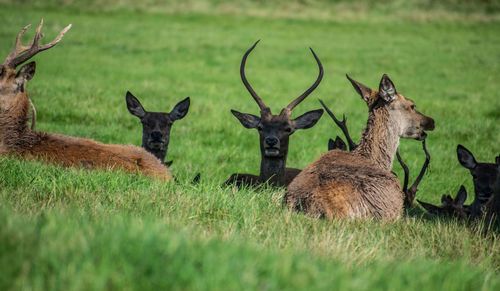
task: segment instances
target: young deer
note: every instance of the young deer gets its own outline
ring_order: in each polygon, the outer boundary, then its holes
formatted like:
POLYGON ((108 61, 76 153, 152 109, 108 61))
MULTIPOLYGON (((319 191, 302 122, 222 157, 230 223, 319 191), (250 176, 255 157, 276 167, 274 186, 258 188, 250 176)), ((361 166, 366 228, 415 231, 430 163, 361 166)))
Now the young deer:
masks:
POLYGON ((417 200, 429 213, 442 216, 452 216, 465 217, 473 219, 481 218, 484 214, 488 212, 490 217, 495 213, 495 204, 494 200, 499 200, 494 193, 497 181, 500 174, 500 156, 496 157, 495 163, 478 163, 471 152, 462 145, 457 145, 457 156, 461 165, 469 170, 473 178, 475 194, 472 204, 468 205, 464 205, 465 199, 461 200, 461 204, 456 203, 452 204, 449 200, 443 201, 441 206, 437 206, 417 200))
POLYGON ((159 159, 163 163, 168 166, 172 165, 172 161, 164 161, 167 154, 170 137, 170 132, 174 122, 185 117, 188 112, 190 104, 190 98, 188 97, 176 104, 170 113, 162 112, 150 112, 146 111, 139 101, 131 92, 126 92, 126 102, 129 112, 140 119, 143 127, 142 138, 142 147, 159 159))
POLYGON ((323 74, 323 68, 321 63, 315 52, 311 49, 313 55, 319 68, 319 74, 313 85, 302 94, 281 110, 280 115, 272 115, 271 110, 257 94, 253 89, 247 80, 245 74, 245 68, 246 60, 248 56, 258 43, 258 40, 252 47, 247 50, 242 59, 240 70, 241 79, 243 83, 260 108, 260 117, 252 114, 241 113, 235 110, 231 110, 232 114, 236 117, 245 128, 257 128, 260 139, 261 158, 260 175, 242 174, 232 174, 229 179, 225 182, 226 185, 247 186, 256 186, 267 182, 275 186, 287 186, 300 171, 299 169, 290 168, 286 168, 286 164, 289 142, 289 136, 299 129, 305 129, 313 127, 321 117, 323 113, 322 109, 310 111, 294 119, 291 118, 292 110, 315 90, 322 80, 323 74))
POLYGON ((391 172, 393 159, 398 147, 400 137, 422 140, 426 137, 425 130, 434 130, 434 120, 416 111, 414 103, 397 92, 393 83, 385 73, 380 82, 379 91, 373 90, 347 76, 356 90, 368 105, 369 109, 368 123, 359 146, 351 152, 335 150, 327 152, 318 160, 304 169, 292 182, 288 187, 284 199, 289 208, 305 212, 315 217, 336 218, 376 218, 388 220, 400 218, 403 208, 403 194, 397 178, 391 172))
MULTIPOLYGON (((422 142, 423 150, 426 156, 425 161, 417 177, 412 185, 408 189, 410 172, 408 167, 401 157, 398 149, 396 152, 397 159, 404 172, 403 187, 403 192, 405 196, 404 204, 407 209, 411 207, 415 198, 416 194, 418 190, 418 186, 426 172, 430 162, 430 155, 427 149, 425 139, 422 142)), ((349 151, 352 151, 359 146, 352 140, 347 127, 347 120, 345 114, 340 121, 321 99, 320 102, 321 104, 337 126, 340 128, 346 138, 348 145, 337 135, 335 140, 329 139, 328 146, 328 151, 336 149, 346 151, 349 146, 349 151)))
POLYGON ((42 36, 41 32, 43 24, 43 19, 37 28, 31 46, 23 46, 21 42, 24 34, 30 25, 24 27, 17 36, 14 50, 8 56, 0 67, 0 155, 18 156, 23 158, 40 160, 65 166, 110 169, 118 168, 131 172, 138 172, 164 180, 171 180, 171 175, 167 168, 163 166, 159 160, 141 148, 123 145, 106 145, 87 139, 34 131, 28 127, 28 116, 30 101, 25 89, 27 81, 31 80, 35 73, 36 65, 34 61, 23 66, 16 72, 17 67, 40 52, 51 48, 57 44, 72 25, 70 25, 63 29, 53 41, 45 45, 39 43, 42 36))

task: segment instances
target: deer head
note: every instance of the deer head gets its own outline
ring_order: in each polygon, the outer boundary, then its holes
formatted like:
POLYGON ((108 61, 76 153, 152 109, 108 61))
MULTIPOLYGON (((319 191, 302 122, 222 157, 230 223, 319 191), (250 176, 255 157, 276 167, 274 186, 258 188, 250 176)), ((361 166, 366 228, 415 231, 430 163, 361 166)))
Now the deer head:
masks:
POLYGON ((242 113, 235 110, 231 110, 232 114, 237 118, 244 127, 250 129, 254 128, 258 130, 260 138, 260 146, 262 156, 268 158, 282 158, 286 157, 288 150, 289 136, 299 129, 306 129, 314 126, 323 114, 323 109, 310 111, 294 119, 291 116, 293 109, 314 91, 321 81, 323 76, 323 68, 321 63, 314 51, 310 49, 316 61, 319 68, 319 74, 313 85, 302 94, 281 110, 280 114, 276 115, 272 114, 271 110, 258 95, 249 83, 245 75, 245 69, 246 61, 248 56, 258 43, 258 40, 252 47, 247 50, 242 59, 240 70, 241 79, 246 88, 258 105, 260 109, 260 116, 246 113, 242 113))
POLYGON ((441 199, 441 206, 437 206, 421 201, 417 199, 420 205, 430 213, 434 215, 451 217, 455 217, 463 219, 467 218, 469 215, 468 206, 463 206, 467 198, 467 193, 465 187, 462 185, 457 193, 456 197, 452 199, 451 195, 443 195, 441 199))
POLYGON ((188 112, 190 104, 190 98, 188 97, 176 104, 170 112, 152 112, 146 111, 139 101, 131 92, 127 92, 126 97, 127 108, 131 114, 139 118, 143 126, 142 145, 146 150, 153 154, 163 162, 167 153, 171 129, 174 122, 185 117, 188 112))
POLYGON ((411 100, 398 93, 394 84, 385 73, 381 79, 378 91, 373 90, 359 82, 354 80, 347 75, 348 80, 350 81, 354 88, 367 104, 370 112, 372 112, 382 108, 387 110, 391 123, 396 125, 399 137, 423 140, 427 135, 425 131, 434 129, 434 120, 416 110, 415 103, 411 100))
POLYGON ((500 161, 500 156, 496 157, 495 163, 478 163, 471 152, 466 148, 459 144, 457 147, 457 157, 461 165, 470 171, 473 179, 475 194, 475 198, 471 206, 472 215, 475 216, 481 214, 481 208, 489 201, 493 194, 493 189, 499 169, 500 161))
POLYGON ((36 62, 31 62, 26 64, 16 71, 17 67, 33 57, 40 52, 50 49, 60 42, 64 35, 71 27, 71 25, 66 26, 53 41, 41 46, 40 41, 43 36, 41 31, 43 26, 43 19, 42 19, 36 30, 35 35, 30 45, 26 46, 22 45, 22 38, 30 26, 30 25, 25 26, 17 35, 14 48, 8 55, 0 67, 0 111, 3 111, 13 107, 18 101, 16 96, 20 95, 25 95, 25 86, 27 82, 33 78, 36 70, 36 62))

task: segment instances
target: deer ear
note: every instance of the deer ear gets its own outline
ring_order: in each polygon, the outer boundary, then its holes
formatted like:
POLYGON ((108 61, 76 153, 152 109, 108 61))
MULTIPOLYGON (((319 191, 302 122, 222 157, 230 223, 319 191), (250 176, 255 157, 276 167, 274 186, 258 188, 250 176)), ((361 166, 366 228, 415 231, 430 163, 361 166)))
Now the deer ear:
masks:
POLYGON ((425 202, 421 201, 417 199, 417 201, 425 210, 431 214, 437 215, 441 214, 442 210, 442 208, 425 202))
POLYGON ((146 114, 146 112, 143 107, 139 101, 131 92, 127 91, 126 95, 126 99, 127 107, 130 113, 135 116, 142 119, 146 114))
POLYGON ((323 109, 319 109, 317 110, 309 111, 293 120, 293 121, 295 125, 295 129, 305 129, 313 127, 321 117, 323 113, 323 109))
POLYGON ((383 99, 383 100, 387 102, 391 102, 395 100, 397 94, 396 89, 393 83, 390 79, 387 74, 384 74, 380 82, 379 87, 379 97, 383 99))
POLYGON ((36 64, 35 62, 31 62, 27 64, 23 65, 16 75, 16 80, 18 80, 22 82, 23 83, 30 80, 34 77, 36 70, 36 64))
POLYGON ((344 151, 348 150, 347 149, 347 147, 344 141, 338 136, 336 136, 335 140, 329 139, 328 150, 338 149, 344 151))
POLYGON ((188 112, 190 105, 190 97, 188 97, 176 104, 172 111, 170 113, 170 118, 173 120, 178 120, 184 118, 188 112))
POLYGON ((462 205, 464 204, 467 198, 467 192, 464 186, 462 184, 459 190, 455 199, 454 200, 455 204, 462 205))
POLYGON ((372 90, 368 87, 359 82, 356 81, 346 74, 347 79, 349 80, 356 91, 364 100, 365 102, 370 103, 372 102, 371 97, 372 90))
POLYGON ((458 159, 461 165, 466 168, 469 169, 473 169, 476 167, 477 163, 472 153, 467 149, 463 146, 459 144, 457 147, 457 153, 458 159))
POLYGON ((251 114, 243 113, 239 112, 235 110, 231 110, 231 112, 240 122, 245 128, 256 128, 259 124, 261 120, 260 117, 251 114))

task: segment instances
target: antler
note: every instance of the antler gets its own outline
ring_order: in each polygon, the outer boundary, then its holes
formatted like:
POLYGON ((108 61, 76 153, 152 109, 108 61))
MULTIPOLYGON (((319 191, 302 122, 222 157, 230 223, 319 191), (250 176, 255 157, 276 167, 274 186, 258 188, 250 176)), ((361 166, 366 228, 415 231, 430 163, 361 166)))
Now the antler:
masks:
POLYGON ((310 48, 311 51, 318 65, 319 69, 319 73, 317 78, 313 85, 309 88, 301 95, 291 102, 285 109, 289 112, 290 112, 300 103, 309 95, 315 90, 322 80, 324 71, 323 72, 323 67, 320 60, 319 59, 312 48, 310 48))
POLYGON ((428 168, 430 161, 430 155, 427 149, 425 140, 422 141, 422 146, 426 157, 423 165, 420 171, 413 184, 408 189, 409 171, 407 166, 402 159, 398 150, 396 154, 398 161, 402 167, 404 172, 403 192, 405 193, 405 207, 409 208, 412 205, 418 190, 418 186, 423 178, 428 168))
POLYGON ((349 148, 349 152, 355 149, 358 145, 354 142, 350 136, 347 126, 347 120, 345 114, 343 116, 342 121, 338 119, 332 111, 328 108, 324 102, 320 99, 319 101, 325 110, 335 123, 342 131, 348 143, 349 148))
POLYGON ((258 105, 262 112, 263 111, 269 110, 269 106, 268 108, 263 101, 254 90, 248 81, 245 74, 245 69, 246 61, 248 56, 260 41, 259 39, 258 41, 254 43, 254 45, 247 50, 244 55, 241 62, 240 69, 240 75, 243 83, 258 105))
POLYGON ((18 34, 16 38, 15 47, 7 57, 2 65, 12 68, 14 68, 28 60, 40 52, 47 50, 53 47, 62 40, 65 33, 71 28, 71 24, 65 27, 56 37, 53 41, 47 44, 43 45, 39 44, 40 40, 43 36, 41 31, 43 26, 43 18, 40 23, 36 29, 36 32, 31 45, 27 46, 22 45, 22 38, 27 30, 31 25, 25 26, 18 34))

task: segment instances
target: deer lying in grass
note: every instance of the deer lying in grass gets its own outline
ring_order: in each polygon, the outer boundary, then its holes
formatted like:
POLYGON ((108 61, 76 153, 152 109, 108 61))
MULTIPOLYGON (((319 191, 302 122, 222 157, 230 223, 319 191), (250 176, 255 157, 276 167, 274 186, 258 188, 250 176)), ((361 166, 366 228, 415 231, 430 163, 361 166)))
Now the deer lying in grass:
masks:
MULTIPOLYGON (((430 155, 427 149, 425 139, 422 142, 422 146, 426 157, 423 165, 413 184, 408 189, 410 172, 408 167, 401 157, 398 149, 396 152, 396 157, 404 172, 403 187, 403 193, 405 194, 405 198, 404 202, 405 208, 410 208, 413 204, 418 187, 426 172, 430 162, 430 155)), ((337 126, 341 129, 347 141, 347 145, 339 136, 336 136, 335 140, 329 139, 328 146, 328 151, 336 149, 346 151, 349 147, 349 151, 352 151, 359 146, 352 140, 347 127, 347 119, 344 115, 340 121, 331 110, 326 105, 321 99, 320 101, 321 104, 337 126)))
POLYGON ((260 117, 251 114, 241 113, 235 110, 231 110, 232 114, 236 117, 245 128, 257 128, 260 139, 261 158, 260 175, 244 174, 232 174, 229 179, 225 182, 226 185, 247 186, 256 186, 266 182, 275 186, 287 186, 300 171, 299 169, 290 168, 286 168, 286 164, 289 142, 289 136, 299 129, 305 129, 313 127, 321 117, 323 113, 322 109, 310 111, 294 119, 291 118, 292 110, 311 94, 321 82, 323 75, 323 68, 321 63, 315 52, 311 49, 313 55, 319 68, 319 74, 314 84, 301 95, 295 99, 288 105, 282 109, 279 115, 272 115, 271 110, 257 94, 253 89, 247 80, 245 74, 245 68, 246 60, 248 56, 258 43, 258 40, 243 56, 240 68, 240 73, 243 83, 260 108, 260 117))
POLYGON ((188 97, 176 104, 170 113, 164 112, 147 112, 139 101, 131 92, 126 92, 126 102, 129 112, 140 119, 143 127, 142 140, 142 147, 159 159, 163 163, 168 166, 172 165, 172 161, 164 161, 167 154, 170 137, 170 132, 174 122, 185 117, 188 112, 190 104, 190 98, 188 97))
POLYGON ((139 147, 123 145, 106 145, 87 139, 33 131, 28 126, 28 116, 30 101, 25 89, 27 81, 31 80, 35 74, 36 64, 32 62, 22 66, 17 73, 16 68, 40 52, 51 48, 60 42, 66 32, 70 29, 71 25, 63 29, 53 41, 45 45, 41 45, 43 19, 37 28, 31 46, 22 46, 22 38, 29 26, 24 27, 17 36, 15 47, 0 67, 0 154, 4 155, 17 156, 27 159, 40 160, 64 166, 109 169, 120 169, 131 172, 137 172, 164 180, 171 180, 171 175, 167 168, 156 158, 139 147))
POLYGON ((488 223, 492 222, 492 220, 500 214, 500 197, 498 197, 498 190, 500 175, 500 156, 496 157, 495 163, 478 163, 471 152, 462 145, 457 145, 457 156, 461 165, 469 170, 473 178, 475 196, 471 205, 464 205, 467 195, 464 187, 458 192, 457 196, 454 200, 448 195, 443 195, 441 201, 441 206, 434 205, 418 200, 422 207, 432 214, 442 216, 451 216, 470 219, 478 219, 482 217, 486 214, 488 223))
POLYGON ((369 109, 368 123, 359 146, 351 152, 337 150, 329 151, 318 160, 307 167, 291 182, 284 197, 284 202, 292 209, 305 212, 315 217, 336 218, 377 218, 387 220, 398 219, 402 214, 404 197, 398 179, 391 172, 393 159, 399 144, 400 137, 421 140, 425 139, 426 135, 425 130, 434 130, 434 120, 416 111, 414 102, 397 93, 395 86, 387 75, 383 75, 378 90, 373 90, 347 76, 356 90, 368 105, 369 109))

